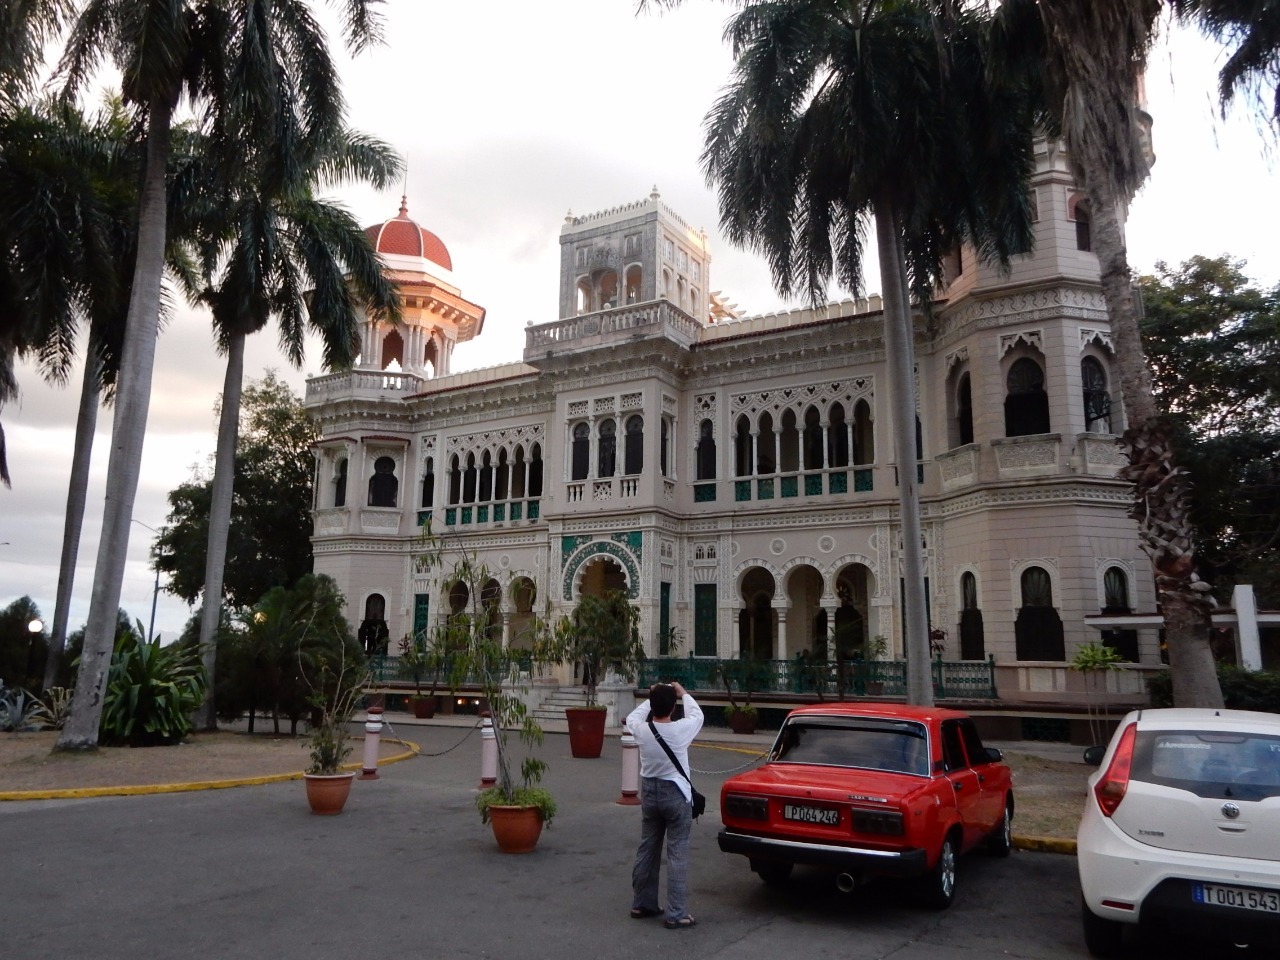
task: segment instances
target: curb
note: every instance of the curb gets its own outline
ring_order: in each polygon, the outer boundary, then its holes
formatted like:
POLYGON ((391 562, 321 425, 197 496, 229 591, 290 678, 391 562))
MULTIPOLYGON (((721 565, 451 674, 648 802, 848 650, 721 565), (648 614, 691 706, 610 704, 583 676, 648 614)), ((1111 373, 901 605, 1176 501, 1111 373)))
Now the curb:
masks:
MULTIPOLYGON (((21 791, 0 791, 0 802, 11 801, 72 799, 107 797, 155 795, 260 785, 302 779, 305 774, 301 771, 288 773, 229 779, 175 783, 21 791)), ((407 748, 404 752, 379 760, 379 766, 403 761, 419 755, 421 749, 418 744, 398 738, 383 738, 384 742, 397 743, 407 748)), ((344 765, 341 769, 359 771, 363 766, 359 762, 344 765)))
POLYGON ((1037 852, 1042 852, 1063 854, 1075 856, 1077 852, 1077 845, 1075 840, 1047 837, 1023 837, 1015 835, 1012 839, 1012 844, 1015 849, 1037 852))

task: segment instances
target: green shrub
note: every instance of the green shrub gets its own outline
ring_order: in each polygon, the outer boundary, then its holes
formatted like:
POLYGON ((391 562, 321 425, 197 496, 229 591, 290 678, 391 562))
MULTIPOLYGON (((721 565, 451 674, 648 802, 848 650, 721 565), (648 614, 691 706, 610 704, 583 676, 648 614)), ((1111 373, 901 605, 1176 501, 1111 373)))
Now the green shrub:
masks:
MULTIPOLYGON (((1280 713, 1280 672, 1250 671, 1231 665, 1218 665, 1217 670, 1226 708, 1275 713, 1280 713)), ((1149 679, 1148 686, 1153 707, 1173 707, 1171 674, 1166 670, 1149 679)))
POLYGON ((20 688, 5 688, 0 691, 0 732, 24 732, 37 731, 53 725, 48 709, 40 700, 20 688))
POLYGON ((204 699, 205 677, 196 646, 182 644, 162 648, 158 637, 149 643, 131 630, 119 635, 111 661, 99 736, 104 743, 152 746, 176 743, 193 728, 189 717, 204 699))

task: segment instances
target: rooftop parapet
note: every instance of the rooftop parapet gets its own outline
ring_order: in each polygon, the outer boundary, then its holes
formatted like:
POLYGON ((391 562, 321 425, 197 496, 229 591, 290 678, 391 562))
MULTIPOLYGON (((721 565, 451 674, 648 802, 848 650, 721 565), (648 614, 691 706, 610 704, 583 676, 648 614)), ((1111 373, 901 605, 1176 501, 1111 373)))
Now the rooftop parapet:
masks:
POLYGON ((593 313, 526 328, 525 360, 535 360, 624 342, 628 340, 664 337, 686 348, 698 340, 701 327, 694 319, 666 300, 657 300, 593 313))

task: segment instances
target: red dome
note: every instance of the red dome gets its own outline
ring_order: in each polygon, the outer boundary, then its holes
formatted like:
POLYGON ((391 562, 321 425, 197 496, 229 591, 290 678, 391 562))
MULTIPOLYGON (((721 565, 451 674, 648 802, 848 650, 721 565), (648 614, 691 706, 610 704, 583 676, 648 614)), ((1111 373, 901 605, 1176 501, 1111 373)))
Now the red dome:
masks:
POLYGON ((439 238, 408 217, 406 199, 403 197, 398 216, 381 224, 368 227, 365 232, 379 254, 422 257, 448 270, 452 270, 451 258, 447 249, 439 238))

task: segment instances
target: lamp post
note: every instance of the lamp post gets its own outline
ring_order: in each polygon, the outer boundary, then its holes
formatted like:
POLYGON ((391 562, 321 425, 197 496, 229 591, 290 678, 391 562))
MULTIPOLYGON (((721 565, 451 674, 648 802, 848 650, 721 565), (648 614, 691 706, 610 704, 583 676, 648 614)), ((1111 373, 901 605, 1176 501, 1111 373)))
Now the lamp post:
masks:
MULTIPOLYGON (((147 639, 149 643, 154 641, 154 626, 158 597, 160 572, 157 565, 155 573, 155 578, 149 628, 147 639)), ((152 527, 136 519, 131 518, 132 522, 142 526, 159 537, 159 531, 152 527)))

